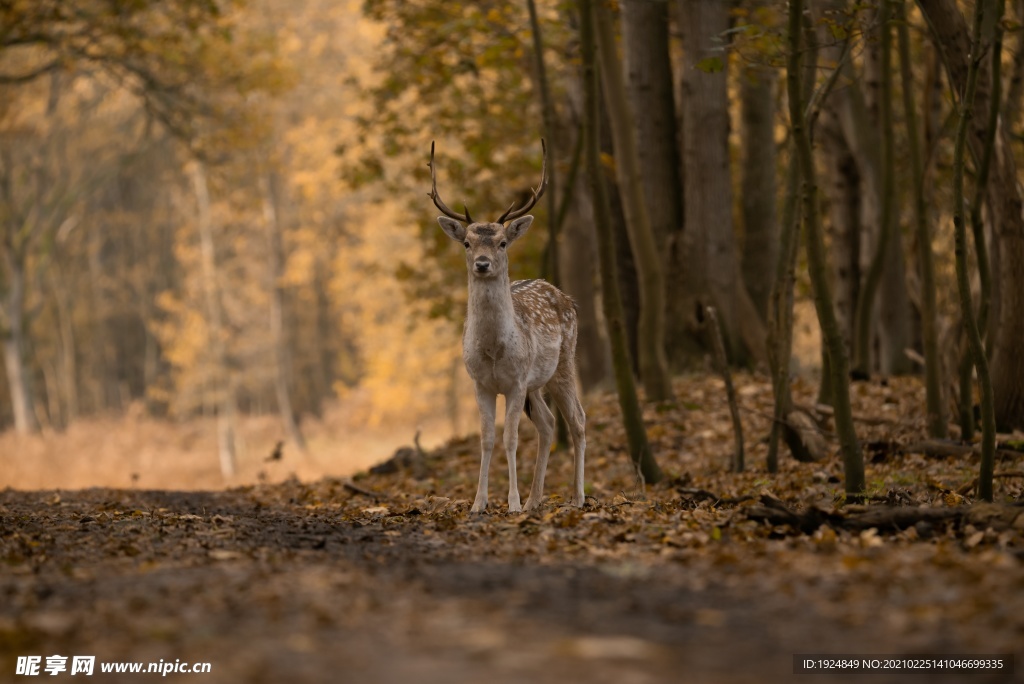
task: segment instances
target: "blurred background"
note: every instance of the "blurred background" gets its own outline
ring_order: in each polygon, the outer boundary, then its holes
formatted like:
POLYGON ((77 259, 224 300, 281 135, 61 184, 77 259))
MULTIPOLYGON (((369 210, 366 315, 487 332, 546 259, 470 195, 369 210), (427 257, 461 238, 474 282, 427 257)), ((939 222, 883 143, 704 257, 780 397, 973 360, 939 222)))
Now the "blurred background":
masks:
MULTIPOLYGON (((580 302, 579 378, 585 393, 609 388, 611 369, 601 309, 592 207, 581 159, 583 121, 578 22, 574 3, 364 0, 37 0, 0 6, 0 327, 5 362, 0 372, 0 488, 115 486, 211 488, 264 480, 352 473, 419 439, 424 448, 477 429, 476 406, 460 357, 466 274, 462 253, 437 229, 426 161, 436 139, 439 189, 449 205, 489 221, 539 183, 542 135, 547 138, 552 185, 534 211, 539 220, 513 253, 512 278, 547 276, 580 302)), ((609 5, 629 99, 635 104, 640 161, 667 290, 665 353, 671 372, 705 367, 707 348, 694 292, 712 291, 733 363, 765 369, 764 327, 790 156, 784 82, 786 2, 702 2, 609 5)), ((835 88, 815 123, 836 310, 851 344, 857 298, 879 239, 879 168, 868 136, 879 109, 876 5, 821 2, 807 15, 808 36, 818 36, 806 78, 813 89, 835 88)), ((934 225, 936 318, 943 349, 956 356, 958 326, 948 214, 952 111, 938 53, 928 40, 924 19, 910 6, 910 57, 923 100, 921 135, 926 143, 929 219, 934 225)), ((885 374, 921 372, 921 293, 909 178, 896 178, 895 238, 877 284, 878 301, 861 370, 885 374)), ((639 278, 648 266, 631 255, 611 136, 604 121, 601 138, 618 247, 618 271, 633 359, 638 353, 639 278)), ((795 372, 817 377, 822 352, 802 254, 796 274, 795 372)), ((1005 58, 1011 90, 1006 110, 1016 118, 1023 64, 1015 32, 1005 58)), ((900 107, 893 122, 897 161, 907 154, 900 107)), ((1019 3, 1012 3, 1004 24, 1015 31, 1019 3)))

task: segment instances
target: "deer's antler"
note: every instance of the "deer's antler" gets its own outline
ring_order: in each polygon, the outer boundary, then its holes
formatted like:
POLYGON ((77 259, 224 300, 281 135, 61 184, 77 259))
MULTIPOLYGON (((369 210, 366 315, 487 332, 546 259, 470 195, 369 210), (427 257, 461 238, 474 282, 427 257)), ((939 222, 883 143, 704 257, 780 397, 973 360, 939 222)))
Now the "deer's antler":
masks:
POLYGON ((497 223, 504 223, 511 221, 524 215, 532 208, 543 194, 547 186, 546 161, 546 146, 544 138, 541 139, 543 157, 542 166, 542 182, 539 188, 535 190, 531 188, 532 196, 530 200, 522 207, 513 211, 515 206, 515 202, 498 218, 497 223))
POLYGON ((434 163, 434 141, 432 141, 429 166, 431 171, 432 185, 432 190, 428 195, 433 201, 436 207, 447 216, 453 219, 469 224, 474 223, 467 208, 464 203, 465 214, 458 214, 447 207, 441 198, 437 191, 436 182, 436 175, 434 163))

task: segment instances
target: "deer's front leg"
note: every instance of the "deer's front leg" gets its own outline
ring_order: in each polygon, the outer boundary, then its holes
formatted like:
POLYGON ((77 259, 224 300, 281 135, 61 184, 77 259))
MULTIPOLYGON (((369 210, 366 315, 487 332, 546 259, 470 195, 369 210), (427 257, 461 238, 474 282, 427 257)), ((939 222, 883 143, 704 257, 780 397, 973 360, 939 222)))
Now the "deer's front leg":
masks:
POLYGON ((488 479, 489 467, 494 447, 495 435, 496 394, 488 393, 477 387, 476 394, 481 420, 481 464, 477 492, 470 512, 477 513, 482 512, 486 509, 488 502, 488 479))
POLYGON ((525 388, 517 388, 506 394, 506 412, 504 434, 504 444, 508 462, 509 480, 508 507, 509 512, 522 512, 522 507, 518 487, 516 457, 519 424, 521 415, 524 409, 526 395, 525 388))

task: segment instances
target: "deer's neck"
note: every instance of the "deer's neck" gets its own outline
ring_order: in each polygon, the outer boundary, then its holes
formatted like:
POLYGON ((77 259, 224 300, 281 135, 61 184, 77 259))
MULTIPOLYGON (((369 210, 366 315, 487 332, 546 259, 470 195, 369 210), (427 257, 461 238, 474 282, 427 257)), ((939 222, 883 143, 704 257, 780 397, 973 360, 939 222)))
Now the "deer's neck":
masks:
POLYGON ((483 280, 470 276, 469 284, 467 321, 465 334, 467 342, 479 347, 493 348, 509 343, 517 334, 518 330, 516 325, 509 278, 507 273, 492 279, 483 280))

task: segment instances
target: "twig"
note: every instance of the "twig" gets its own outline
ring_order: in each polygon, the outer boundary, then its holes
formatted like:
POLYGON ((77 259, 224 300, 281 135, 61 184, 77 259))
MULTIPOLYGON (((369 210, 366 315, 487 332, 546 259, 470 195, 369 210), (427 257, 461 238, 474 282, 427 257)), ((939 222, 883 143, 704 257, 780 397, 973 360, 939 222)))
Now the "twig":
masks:
POLYGON ((707 305, 706 310, 709 321, 709 326, 715 362, 724 381, 734 430, 735 448, 732 467, 734 472, 742 472, 744 468, 744 448, 742 426, 735 392, 728 366, 720 327, 715 308, 707 305))
POLYGON ((354 493, 369 497, 376 501, 380 499, 380 495, 376 493, 358 486, 350 480, 343 480, 342 484, 345 489, 354 493))
POLYGON ((417 429, 414 438, 414 444, 417 451, 420 456, 424 458, 426 457, 426 453, 420 444, 420 436, 421 432, 420 429, 417 429))

